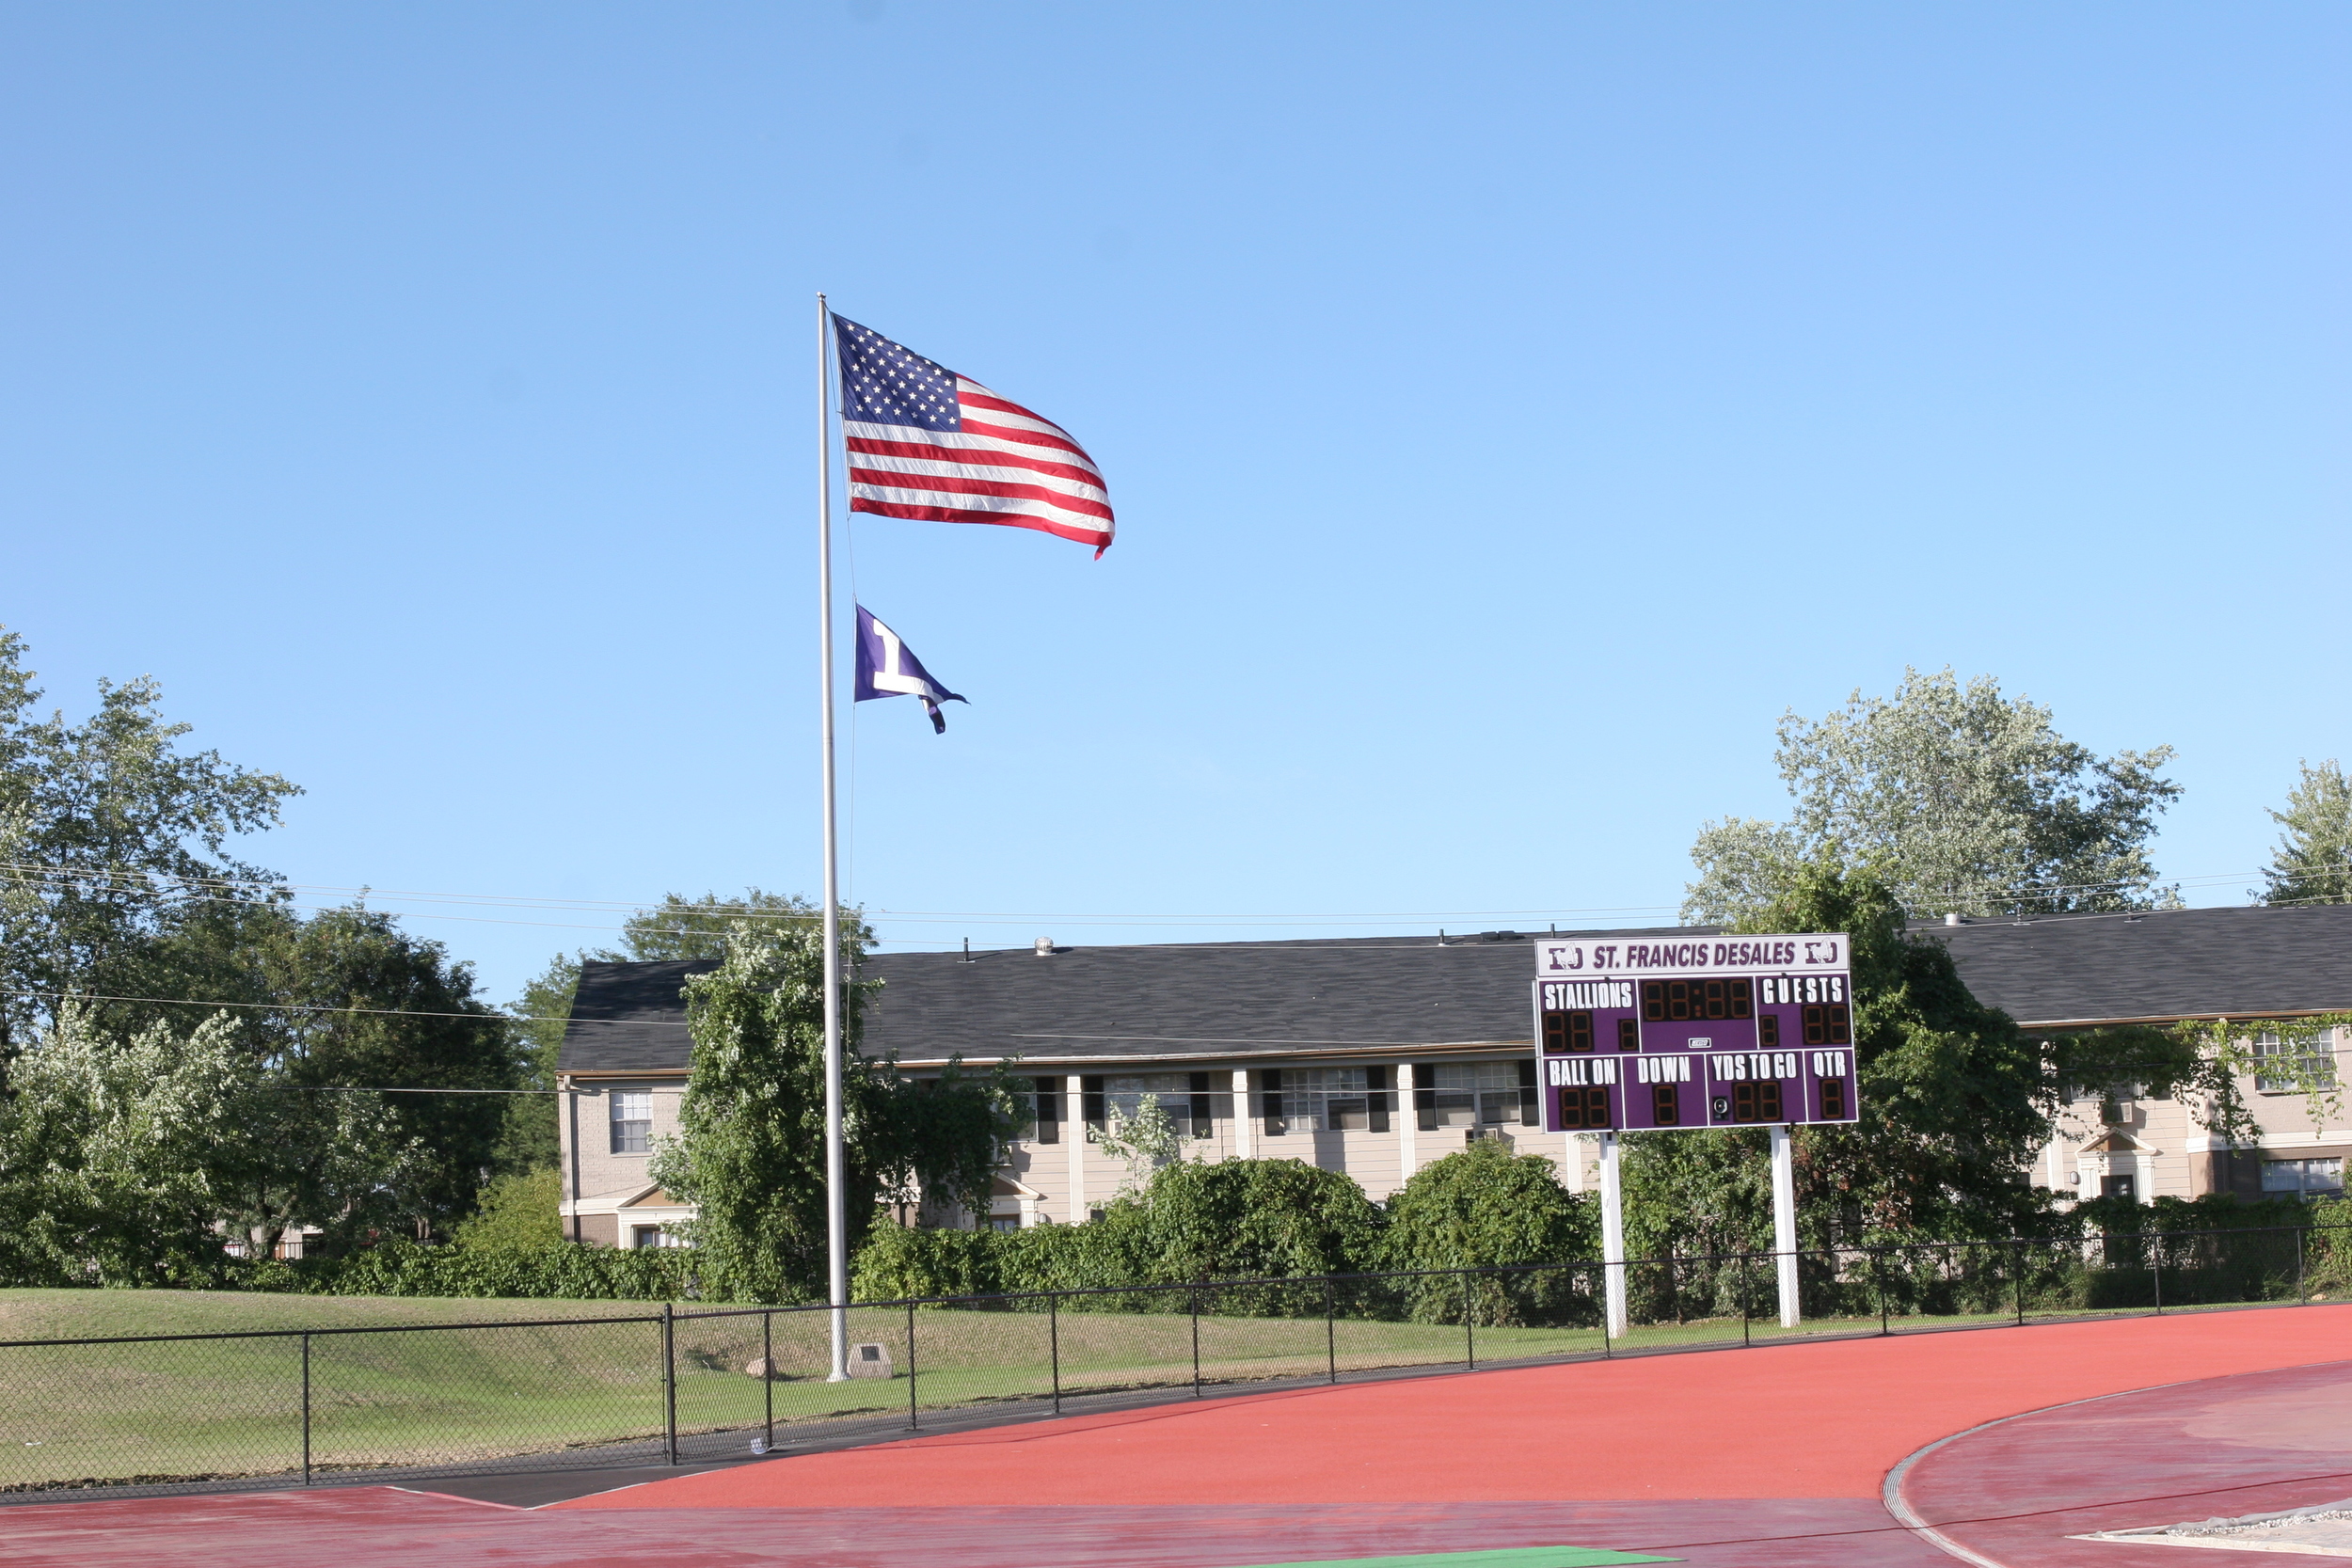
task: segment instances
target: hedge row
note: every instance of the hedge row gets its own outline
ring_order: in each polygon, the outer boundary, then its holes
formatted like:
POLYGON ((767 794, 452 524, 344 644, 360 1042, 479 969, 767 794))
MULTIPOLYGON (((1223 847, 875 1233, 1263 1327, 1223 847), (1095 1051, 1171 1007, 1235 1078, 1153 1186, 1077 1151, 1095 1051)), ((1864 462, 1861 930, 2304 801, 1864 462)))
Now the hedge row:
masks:
POLYGON ((585 1246, 561 1242, 524 1245, 502 1244, 431 1246, 395 1240, 346 1258, 262 1261, 235 1266, 222 1283, 230 1289, 335 1295, 661 1300, 689 1299, 694 1292, 694 1257, 688 1249, 624 1249, 585 1246))

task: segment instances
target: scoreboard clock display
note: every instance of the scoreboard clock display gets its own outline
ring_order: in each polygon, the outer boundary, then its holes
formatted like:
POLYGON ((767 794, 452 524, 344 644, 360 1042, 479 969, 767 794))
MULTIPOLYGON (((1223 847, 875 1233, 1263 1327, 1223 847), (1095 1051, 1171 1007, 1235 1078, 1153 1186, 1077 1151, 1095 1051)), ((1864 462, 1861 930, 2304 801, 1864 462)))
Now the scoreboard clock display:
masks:
POLYGON ((1854 1121, 1857 1116, 1849 943, 1841 934, 1788 934, 1675 941, 1543 939, 1536 942, 1538 976, 1534 984, 1535 1042, 1546 1130, 1555 1132, 1627 1131, 1854 1121))

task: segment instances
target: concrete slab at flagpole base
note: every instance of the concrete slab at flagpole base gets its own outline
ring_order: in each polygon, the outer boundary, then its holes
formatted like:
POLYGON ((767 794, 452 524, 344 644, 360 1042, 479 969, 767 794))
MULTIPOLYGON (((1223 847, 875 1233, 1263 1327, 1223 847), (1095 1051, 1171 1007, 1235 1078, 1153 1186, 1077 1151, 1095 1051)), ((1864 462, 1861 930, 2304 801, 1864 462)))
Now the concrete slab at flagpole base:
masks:
POLYGON ((890 1379, 896 1375, 889 1348, 881 1342, 864 1342, 850 1347, 847 1365, 849 1378, 890 1379))

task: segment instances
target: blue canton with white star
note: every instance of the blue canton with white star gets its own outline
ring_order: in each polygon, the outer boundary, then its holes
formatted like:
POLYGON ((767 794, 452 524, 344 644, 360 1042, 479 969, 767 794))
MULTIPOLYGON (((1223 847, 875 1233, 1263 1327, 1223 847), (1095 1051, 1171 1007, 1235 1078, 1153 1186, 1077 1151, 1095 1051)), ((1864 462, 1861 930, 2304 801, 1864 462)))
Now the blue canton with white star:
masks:
POLYGON ((931 431, 955 432, 961 430, 956 374, 864 326, 836 315, 834 319, 839 356, 844 418, 856 421, 914 426, 931 431))

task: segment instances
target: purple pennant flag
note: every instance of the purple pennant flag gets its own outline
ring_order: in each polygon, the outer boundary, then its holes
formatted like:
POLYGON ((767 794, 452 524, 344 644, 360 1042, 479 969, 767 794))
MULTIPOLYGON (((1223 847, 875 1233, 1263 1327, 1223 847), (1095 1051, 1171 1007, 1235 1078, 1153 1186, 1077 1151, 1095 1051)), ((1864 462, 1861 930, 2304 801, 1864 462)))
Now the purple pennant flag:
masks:
POLYGON ((922 703, 937 733, 945 733, 945 716, 939 705, 946 701, 967 701, 935 681, 896 634, 863 607, 856 607, 856 659, 853 701, 863 701, 914 694, 922 703))

